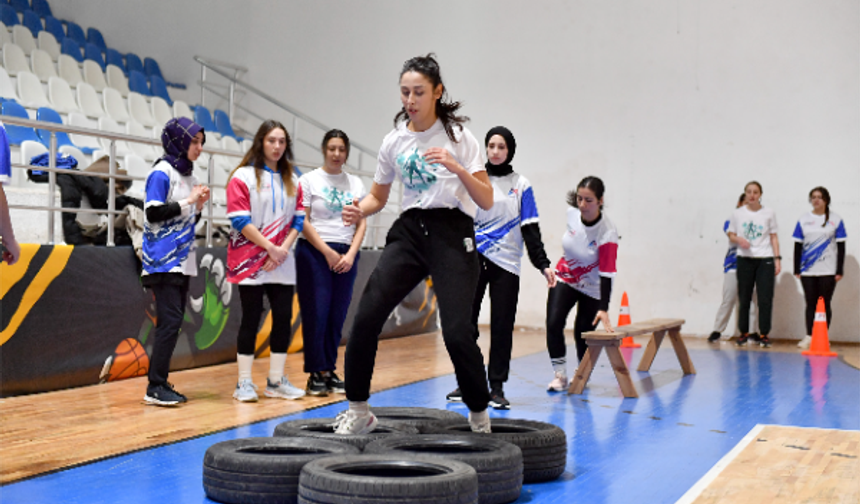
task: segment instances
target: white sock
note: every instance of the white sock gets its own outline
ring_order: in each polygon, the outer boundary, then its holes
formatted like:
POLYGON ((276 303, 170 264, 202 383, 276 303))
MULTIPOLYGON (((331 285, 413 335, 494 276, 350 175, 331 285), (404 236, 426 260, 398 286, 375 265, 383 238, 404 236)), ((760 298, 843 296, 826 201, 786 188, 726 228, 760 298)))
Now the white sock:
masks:
POLYGON ((287 357, 287 353, 276 353, 272 352, 270 355, 270 368, 268 378, 271 383, 280 383, 281 379, 284 375, 284 369, 287 357))
POLYGON ((238 378, 239 382, 246 379, 248 380, 252 380, 252 368, 254 359, 254 355, 252 354, 249 355, 237 354, 237 361, 239 373, 239 377, 238 378))
POLYGON ((370 411, 368 402, 364 401, 349 401, 349 410, 354 413, 358 416, 364 416, 369 415, 370 411))
POLYGON ((487 409, 479 412, 470 411, 470 415, 469 418, 471 423, 479 425, 487 425, 490 421, 489 415, 487 409))
POLYGON ((567 376, 566 367, 566 358, 559 358, 557 359, 552 359, 552 367, 554 372, 559 373, 566 377, 567 376))

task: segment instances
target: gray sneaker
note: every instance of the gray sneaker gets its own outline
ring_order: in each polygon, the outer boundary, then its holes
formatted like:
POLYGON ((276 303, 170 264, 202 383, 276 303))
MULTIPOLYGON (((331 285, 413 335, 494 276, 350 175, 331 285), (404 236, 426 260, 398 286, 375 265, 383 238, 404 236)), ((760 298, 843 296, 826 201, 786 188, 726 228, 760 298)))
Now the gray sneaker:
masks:
POLYGON ((233 394, 233 398, 241 402, 255 402, 259 400, 256 391, 258 387, 249 379, 244 379, 238 382, 235 390, 233 394))
POLYGON ((292 385, 284 375, 278 383, 272 383, 267 377, 267 386, 264 393, 266 397, 288 399, 293 400, 298 399, 306 395, 305 391, 292 385))

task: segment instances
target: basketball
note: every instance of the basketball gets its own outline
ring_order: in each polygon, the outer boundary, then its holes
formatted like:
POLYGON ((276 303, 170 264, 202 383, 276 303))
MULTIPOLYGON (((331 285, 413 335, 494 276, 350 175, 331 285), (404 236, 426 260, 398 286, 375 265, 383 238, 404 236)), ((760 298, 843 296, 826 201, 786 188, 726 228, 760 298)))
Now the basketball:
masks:
POLYGON ((147 374, 149 365, 149 359, 143 346, 135 338, 127 338, 119 343, 115 350, 114 358, 111 366, 107 381, 114 381, 143 375, 147 374))

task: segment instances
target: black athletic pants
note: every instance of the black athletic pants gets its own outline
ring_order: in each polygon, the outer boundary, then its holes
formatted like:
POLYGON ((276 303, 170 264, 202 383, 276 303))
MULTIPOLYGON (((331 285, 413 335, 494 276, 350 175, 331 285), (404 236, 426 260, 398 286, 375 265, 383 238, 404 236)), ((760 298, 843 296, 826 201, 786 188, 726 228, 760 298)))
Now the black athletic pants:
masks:
POLYGON ((759 314, 759 329, 761 335, 769 335, 771 330, 773 301, 775 277, 775 266, 773 257, 763 258, 752 258, 737 256, 737 275, 739 304, 738 323, 738 329, 741 334, 749 334, 749 312, 753 290, 756 289, 759 314))
POLYGON ((256 346, 256 336, 259 330, 263 308, 263 297, 264 293, 268 298, 272 313, 272 325, 269 344, 272 353, 286 353, 291 339, 292 308, 294 289, 294 285, 276 284, 264 284, 260 285, 238 285, 242 309, 242 315, 240 327, 237 339, 237 353, 244 355, 254 355, 256 346))
POLYGON ((378 338, 384 324, 400 301, 420 282, 430 274, 437 298, 444 342, 452 361, 465 404, 473 411, 484 411, 490 399, 482 354, 473 337, 473 328, 471 324, 471 308, 478 278, 478 254, 475 249, 474 224, 472 219, 457 209, 412 209, 403 213, 394 223, 387 236, 386 245, 362 295, 346 348, 345 363, 346 396, 351 401, 367 401, 378 347, 378 338))
POLYGON ((161 385, 166 384, 170 368, 170 361, 177 342, 181 326, 183 322, 188 293, 190 276, 181 275, 181 284, 164 282, 151 285, 155 298, 157 320, 148 376, 150 385, 161 385))
POLYGON ((472 322, 475 341, 479 338, 478 322, 481 306, 487 286, 489 285, 490 307, 490 329, 491 339, 488 374, 491 389, 501 389, 503 383, 508 380, 512 347, 513 333, 516 315, 520 282, 519 276, 503 269, 479 253, 480 273, 472 310, 472 322))
POLYGON ((560 281, 554 288, 549 289, 546 323, 547 331, 547 346, 551 360, 566 357, 566 350, 564 330, 569 313, 578 302, 579 305, 574 324, 574 335, 578 360, 582 360, 588 346, 582 337, 582 333, 592 331, 597 327, 593 322, 599 309, 600 301, 589 296, 560 281))
POLYGON ((823 297, 826 313, 828 329, 832 320, 831 301, 836 285, 835 275, 829 275, 827 276, 801 276, 801 281, 804 293, 806 304, 806 321, 807 335, 811 336, 817 303, 819 297, 823 297))

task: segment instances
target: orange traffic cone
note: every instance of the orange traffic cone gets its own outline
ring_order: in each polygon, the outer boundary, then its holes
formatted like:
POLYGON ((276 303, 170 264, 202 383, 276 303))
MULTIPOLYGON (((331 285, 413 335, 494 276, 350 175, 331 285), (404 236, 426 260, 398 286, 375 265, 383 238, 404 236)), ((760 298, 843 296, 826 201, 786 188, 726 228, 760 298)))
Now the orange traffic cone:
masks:
MULTIPOLYGON (((619 317, 617 325, 618 327, 631 324, 631 320, 628 301, 628 297, 626 292, 624 292, 622 298, 619 317)), ((640 348, 642 345, 635 342, 632 337, 625 337, 622 341, 621 348, 640 348)))
POLYGON ((802 352, 802 355, 813 356, 826 356, 831 357, 839 355, 830 351, 827 322, 823 297, 819 297, 817 304, 814 320, 812 334, 812 339, 810 349, 802 352))

